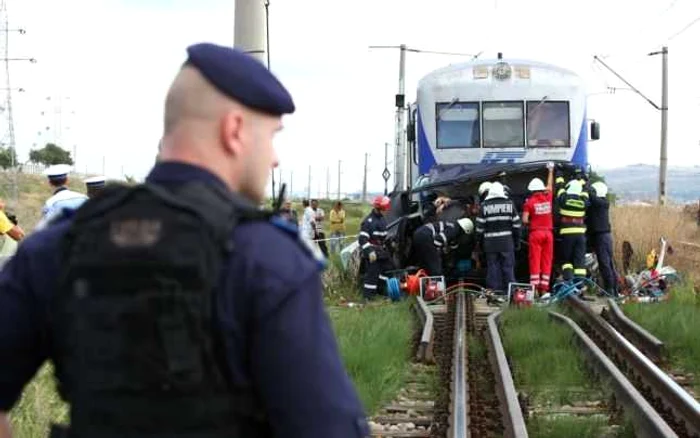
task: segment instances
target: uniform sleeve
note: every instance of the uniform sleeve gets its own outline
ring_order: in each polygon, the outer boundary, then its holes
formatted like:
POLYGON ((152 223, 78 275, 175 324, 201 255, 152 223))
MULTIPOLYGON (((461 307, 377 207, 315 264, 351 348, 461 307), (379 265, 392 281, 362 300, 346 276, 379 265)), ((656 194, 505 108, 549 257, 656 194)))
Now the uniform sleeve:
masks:
POLYGON ((446 233, 447 229, 446 223, 442 221, 438 221, 440 222, 435 223, 435 227, 434 242, 435 245, 441 248, 446 246, 448 242, 448 238, 446 233))
POLYGON ((358 239, 358 243, 363 254, 368 255, 372 250, 372 245, 369 241, 371 235, 374 228, 369 220, 365 219, 361 225, 359 234, 358 239))
POLYGON ((512 229, 513 237, 514 241, 519 241, 521 234, 522 223, 520 217, 514 204, 513 203, 512 216, 512 229))
POLYGON ((14 226, 14 225, 3 211, 0 211, 0 234, 5 234, 11 230, 14 226))
POLYGON ((42 347, 42 305, 38 303, 30 282, 30 260, 21 245, 17 253, 7 263, 0 272, 0 411, 9 411, 21 396, 23 388, 32 378, 47 356, 46 349, 42 347))
POLYGON ((264 286, 256 294, 257 298, 267 295, 279 296, 282 289, 284 298, 254 324, 253 332, 251 367, 256 388, 260 388, 262 398, 276 436, 313 438, 338 437, 358 438, 368 436, 369 432, 365 414, 356 392, 344 368, 331 324, 322 302, 322 283, 317 271, 295 281, 298 286, 277 280, 262 280, 264 286))
POLYGON ((479 213, 477 217, 476 218, 476 224, 475 231, 477 235, 478 236, 482 235, 485 231, 485 226, 486 222, 484 213, 483 204, 479 209, 479 213))

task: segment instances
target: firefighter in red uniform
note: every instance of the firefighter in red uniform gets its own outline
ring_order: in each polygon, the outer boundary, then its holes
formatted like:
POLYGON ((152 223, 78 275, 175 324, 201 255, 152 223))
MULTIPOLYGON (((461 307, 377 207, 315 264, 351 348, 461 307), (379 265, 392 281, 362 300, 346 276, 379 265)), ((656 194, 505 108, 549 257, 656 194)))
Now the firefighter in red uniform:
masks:
POLYGON ((547 165, 548 172, 547 185, 545 186, 541 179, 537 178, 532 179, 527 188, 533 194, 525 201, 522 218, 524 224, 529 226, 529 255, 530 282, 540 296, 548 292, 552 270, 553 250, 553 218, 552 209, 553 197, 554 163, 550 162, 547 165))

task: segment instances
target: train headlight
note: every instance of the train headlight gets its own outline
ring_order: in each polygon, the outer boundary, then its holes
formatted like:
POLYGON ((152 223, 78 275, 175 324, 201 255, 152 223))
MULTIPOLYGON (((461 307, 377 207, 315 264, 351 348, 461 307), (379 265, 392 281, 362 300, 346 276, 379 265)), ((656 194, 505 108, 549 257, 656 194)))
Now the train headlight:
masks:
POLYGON ((512 74, 512 70, 509 64, 505 62, 499 62, 492 68, 492 74, 495 79, 500 80, 506 80, 510 78, 512 74))

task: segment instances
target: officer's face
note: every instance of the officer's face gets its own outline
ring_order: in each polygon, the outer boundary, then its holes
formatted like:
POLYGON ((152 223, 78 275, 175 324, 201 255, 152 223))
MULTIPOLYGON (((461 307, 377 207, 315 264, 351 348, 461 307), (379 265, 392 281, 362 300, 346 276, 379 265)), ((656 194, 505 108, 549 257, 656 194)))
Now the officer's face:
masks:
POLYGON ((241 137, 243 142, 242 167, 241 193, 255 202, 263 202, 265 198, 265 190, 271 170, 278 166, 278 159, 273 144, 273 139, 276 133, 282 129, 281 117, 259 114, 253 114, 247 121, 247 134, 241 137))

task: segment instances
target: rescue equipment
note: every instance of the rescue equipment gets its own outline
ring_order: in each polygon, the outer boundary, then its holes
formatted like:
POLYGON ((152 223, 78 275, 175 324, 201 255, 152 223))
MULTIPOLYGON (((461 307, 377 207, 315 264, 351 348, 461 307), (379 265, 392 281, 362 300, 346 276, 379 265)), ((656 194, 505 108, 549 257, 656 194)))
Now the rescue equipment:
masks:
POLYGON ((535 291, 535 287, 531 284, 521 283, 509 283, 508 290, 509 301, 517 307, 531 307, 534 302, 535 291))

